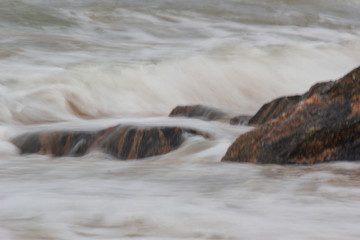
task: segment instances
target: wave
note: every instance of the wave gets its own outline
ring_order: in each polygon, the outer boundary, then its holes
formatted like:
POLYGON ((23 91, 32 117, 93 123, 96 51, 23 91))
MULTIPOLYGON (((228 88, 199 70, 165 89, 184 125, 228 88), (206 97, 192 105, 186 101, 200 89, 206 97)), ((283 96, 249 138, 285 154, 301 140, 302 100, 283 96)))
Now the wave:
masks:
POLYGON ((127 65, 104 63, 85 63, 70 66, 47 77, 30 76, 11 83, 3 81, 0 87, 1 95, 0 122, 15 122, 27 124, 68 121, 80 118, 89 119, 112 117, 166 116, 175 105, 196 104, 204 104, 223 108, 240 113, 253 113, 264 103, 282 95, 298 94, 304 92, 315 82, 324 80, 337 79, 360 63, 360 57, 355 53, 360 50, 360 46, 354 43, 340 45, 332 44, 320 45, 316 47, 306 45, 268 47, 264 48, 235 45, 223 45, 219 52, 233 51, 234 55, 224 54, 216 54, 216 50, 208 56, 196 56, 187 58, 166 60, 156 63, 148 63, 127 65))

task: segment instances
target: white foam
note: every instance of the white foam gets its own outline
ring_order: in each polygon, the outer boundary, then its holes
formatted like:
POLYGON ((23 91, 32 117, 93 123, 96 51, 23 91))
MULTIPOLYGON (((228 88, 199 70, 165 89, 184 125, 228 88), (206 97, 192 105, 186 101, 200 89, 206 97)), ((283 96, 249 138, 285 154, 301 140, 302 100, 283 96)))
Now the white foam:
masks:
POLYGON ((0 32, 7 38, 0 39, 0 66, 0 197, 0 239, 238 239, 254 240, 307 239, 360 239, 359 223, 360 193, 358 189, 360 167, 358 163, 323 164, 309 167, 286 167, 282 166, 220 163, 220 159, 234 139, 251 128, 190 119, 170 119, 166 117, 174 106, 181 104, 205 104, 227 109, 239 114, 254 113, 264 103, 282 95, 301 94, 315 82, 338 78, 359 65, 359 0, 312 0, 292 1, 274 0, 204 1, 183 0, 129 1, 110 0, 101 2, 92 0, 78 2, 70 0, 2 0, 0 4, 0 32), (10 142, 11 137, 27 131, 66 129, 94 129, 104 128, 116 124, 125 124, 192 127, 210 133, 212 138, 190 137, 177 149, 168 154, 139 161, 120 162, 102 152, 92 152, 81 158, 59 158, 37 155, 19 155, 17 149, 10 142))
POLYGON ((82 239, 90 236, 95 239, 108 239, 133 237, 154 239, 173 238, 207 239, 211 238, 232 239, 317 239, 337 239, 341 238, 357 239, 360 234, 357 224, 359 203, 360 193, 356 188, 357 174, 360 164, 346 163, 344 169, 348 173, 341 173, 342 164, 305 167, 258 166, 249 164, 225 164, 214 161, 215 155, 198 156, 190 154, 178 161, 171 155, 155 161, 123 162, 105 160, 99 161, 98 156, 77 159, 71 158, 48 159, 37 156, 31 156, 24 158, 1 158, 0 163, 2 168, 1 187, 3 196, 0 200, 0 208, 2 221, 0 234, 11 234, 12 239, 30 238, 48 238, 67 239, 71 238, 82 239))
POLYGON ((114 64, 95 64, 90 63, 71 67, 59 74, 50 77, 22 79, 6 90, 1 97, 2 105, 0 118, 2 122, 40 123, 69 120, 77 118, 86 118, 123 117, 167 115, 176 105, 195 104, 205 104, 228 109, 237 113, 254 113, 264 103, 282 95, 301 94, 307 90, 314 82, 339 78, 356 66, 360 62, 360 58, 356 53, 360 47, 352 42, 341 46, 334 44, 325 44, 318 46, 310 46, 306 45, 269 47, 263 48, 242 45, 224 44, 221 51, 233 51, 233 56, 224 57, 218 56, 216 52, 210 56, 196 56, 189 58, 168 60, 153 64, 122 65, 114 64))
POLYGON ((14 155, 17 155, 19 152, 17 148, 12 144, 9 141, 11 137, 15 135, 18 131, 18 129, 13 127, 7 126, 2 125, 1 127, 0 125, 0 156, 3 157, 14 155))

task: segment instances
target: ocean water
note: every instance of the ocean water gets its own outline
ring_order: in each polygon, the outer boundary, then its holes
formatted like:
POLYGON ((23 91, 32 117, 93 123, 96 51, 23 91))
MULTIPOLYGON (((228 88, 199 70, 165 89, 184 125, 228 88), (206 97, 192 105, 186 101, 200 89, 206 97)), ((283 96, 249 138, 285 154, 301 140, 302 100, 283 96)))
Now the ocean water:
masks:
POLYGON ((309 166, 285 166, 220 163, 221 158, 235 138, 252 128, 191 119, 171 119, 166 117, 176 105, 204 104, 221 108, 240 114, 253 114, 266 102, 280 96, 303 93, 315 82, 339 78, 360 64, 360 1, 356 0, 181 0, 155 0, 151 1, 131 0, 82 1, 64 0, 0 0, 0 239, 232 239, 280 240, 299 239, 360 239, 360 167, 359 163, 342 162, 309 166), (176 126, 188 126, 212 133, 213 139, 197 137, 188 138, 180 148, 168 154, 139 161, 120 161, 100 152, 92 152, 81 158, 22 155, 10 141, 12 137, 30 130, 57 129, 91 129, 111 126, 119 123, 176 126))

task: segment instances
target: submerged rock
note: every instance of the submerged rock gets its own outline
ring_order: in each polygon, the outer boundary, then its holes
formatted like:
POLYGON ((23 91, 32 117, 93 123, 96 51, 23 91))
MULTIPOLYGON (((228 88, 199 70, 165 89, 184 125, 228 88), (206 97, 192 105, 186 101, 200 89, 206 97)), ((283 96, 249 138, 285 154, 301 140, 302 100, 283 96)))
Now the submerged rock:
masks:
POLYGON ((213 107, 202 105, 190 105, 188 106, 178 106, 173 109, 169 115, 171 117, 180 117, 197 118, 207 120, 221 120, 227 117, 229 113, 221 109, 220 109, 213 107))
POLYGON ((95 149, 100 150, 122 160, 135 159, 139 159, 164 154, 176 149, 183 143, 185 133, 192 135, 200 135, 208 139, 208 134, 197 130, 178 127, 148 127, 126 126, 118 125, 107 129, 93 132, 89 131, 64 131, 44 132, 28 133, 15 137, 12 141, 21 151, 24 154, 35 153, 56 156, 81 156, 95 149))
POLYGON ((168 115, 171 117, 180 117, 195 118, 210 121, 218 121, 225 122, 229 123, 233 125, 242 124, 247 124, 250 118, 250 116, 244 115, 240 115, 236 116, 235 114, 229 112, 218 108, 202 105, 191 105, 187 106, 178 106, 172 110, 170 114, 168 115))
POLYGON ((238 115, 236 116, 235 116, 229 119, 229 123, 232 125, 248 125, 249 123, 250 118, 251 120, 251 116, 247 115, 238 115))
POLYGON ((260 125, 255 129, 239 137, 229 148, 222 161, 287 164, 309 164, 340 160, 360 160, 360 67, 336 81, 332 81, 315 84, 305 95, 277 99, 263 106, 259 111, 249 122, 260 125))

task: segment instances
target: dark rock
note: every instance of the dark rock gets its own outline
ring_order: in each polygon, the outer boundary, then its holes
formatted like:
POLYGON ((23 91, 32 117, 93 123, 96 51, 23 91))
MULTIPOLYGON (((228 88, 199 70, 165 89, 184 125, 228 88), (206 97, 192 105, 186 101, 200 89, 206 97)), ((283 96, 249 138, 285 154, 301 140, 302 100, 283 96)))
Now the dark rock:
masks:
POLYGON ((241 115, 235 116, 235 114, 229 112, 218 108, 202 105, 192 105, 188 106, 177 106, 177 107, 173 109, 169 115, 169 117, 180 117, 195 118, 210 121, 217 121, 229 123, 233 125, 242 124, 247 124, 249 119, 250 119, 250 116, 245 115, 241 115))
POLYGON ((177 127, 146 127, 126 126, 118 125, 107 129, 93 132, 89 131, 64 131, 44 132, 28 133, 15 137, 12 141, 21 151, 24 154, 35 153, 56 156, 81 156, 95 149, 100 150, 122 160, 137 159, 149 157, 167 153, 179 147, 184 140, 184 134, 196 135, 200 135, 206 138, 211 137, 206 133, 192 129, 177 127))
POLYGON ((223 119, 228 116, 227 112, 221 109, 216 108, 202 105, 191 105, 189 106, 178 106, 172 110, 170 114, 168 115, 171 117, 183 117, 194 118, 198 118, 206 120, 219 120, 223 119))
POLYGON ((235 116, 231 118, 230 119, 229 121, 231 125, 245 125, 249 124, 249 120, 251 119, 251 116, 247 115, 237 115, 239 116, 235 116))
POLYGON ((277 99, 263 106, 250 122, 262 125, 251 131, 240 136, 229 148, 222 161, 287 164, 309 164, 340 160, 360 160, 360 67, 336 81, 332 81, 315 84, 305 95, 277 99))
POLYGON ((258 125, 263 124, 269 121, 270 120, 280 117, 280 116, 288 111, 292 108, 297 104, 298 104, 301 99, 301 96, 292 96, 290 97, 282 97, 274 100, 262 106, 261 109, 247 122, 251 125, 258 125))

